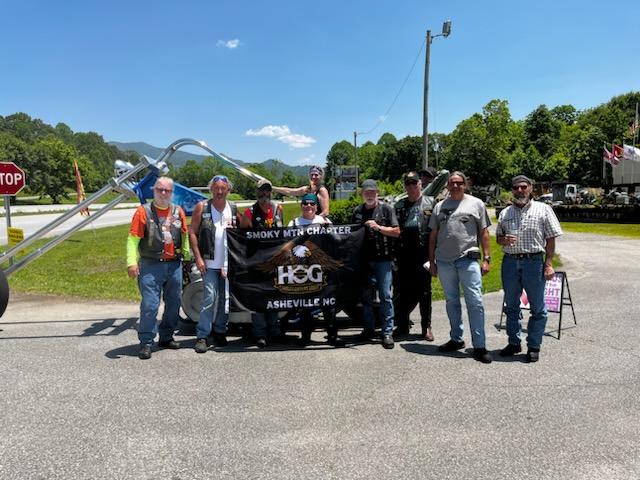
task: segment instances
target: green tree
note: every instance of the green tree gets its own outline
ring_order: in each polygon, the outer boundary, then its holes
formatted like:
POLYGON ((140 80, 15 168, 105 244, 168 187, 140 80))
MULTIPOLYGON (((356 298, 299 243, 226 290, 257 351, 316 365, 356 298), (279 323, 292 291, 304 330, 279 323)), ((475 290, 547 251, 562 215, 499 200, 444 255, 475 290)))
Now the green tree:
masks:
POLYGON ((76 185, 73 163, 74 158, 78 163, 80 168, 84 168, 84 177, 89 178, 96 174, 91 169, 90 163, 77 152, 74 147, 66 144, 60 139, 50 136, 36 142, 33 148, 32 162, 30 176, 30 187, 33 193, 50 196, 53 203, 58 203, 61 197, 68 198, 67 190, 75 191, 76 185))
POLYGON ((354 145, 343 139, 342 141, 335 143, 327 154, 325 176, 325 183, 330 190, 333 190, 335 186, 335 167, 343 165, 355 165, 355 156, 354 145))
POLYGON ((381 156, 382 163, 381 167, 383 179, 391 183, 400 179, 402 175, 412 170, 418 170, 421 164, 422 150, 422 137, 418 136, 407 136, 394 144, 384 147, 381 156))
POLYGON ((560 134, 561 124, 552 114, 545 105, 541 105, 527 116, 524 122, 524 129, 527 145, 533 145, 541 156, 546 159, 552 154, 557 143, 560 134))
POLYGON ((443 153, 443 165, 450 170, 460 170, 469 176, 475 185, 485 185, 495 183, 501 180, 510 160, 510 153, 516 146, 511 134, 518 131, 510 115, 507 102, 503 100, 491 100, 483 109, 482 115, 477 113, 459 123, 455 130, 448 136, 448 143, 443 153))

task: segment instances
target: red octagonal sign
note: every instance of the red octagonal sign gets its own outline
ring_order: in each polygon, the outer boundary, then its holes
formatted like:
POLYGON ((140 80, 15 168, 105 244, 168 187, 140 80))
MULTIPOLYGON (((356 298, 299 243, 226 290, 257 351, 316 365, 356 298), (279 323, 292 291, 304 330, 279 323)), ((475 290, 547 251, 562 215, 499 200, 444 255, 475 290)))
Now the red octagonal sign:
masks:
POLYGON ((0 195, 15 195, 25 187, 25 172, 13 162, 0 162, 0 195))

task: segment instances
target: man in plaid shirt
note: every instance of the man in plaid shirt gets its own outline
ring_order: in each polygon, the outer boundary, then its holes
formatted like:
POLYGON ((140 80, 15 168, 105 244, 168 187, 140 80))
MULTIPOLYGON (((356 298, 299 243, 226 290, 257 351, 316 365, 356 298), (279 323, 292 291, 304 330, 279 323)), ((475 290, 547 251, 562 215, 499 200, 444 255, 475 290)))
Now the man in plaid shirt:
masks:
POLYGON ((538 361, 541 343, 547 320, 547 309, 544 301, 545 283, 555 275, 552 262, 555 251, 555 238, 563 234, 556 215, 549 205, 531 199, 532 181, 524 175, 518 175, 512 179, 513 203, 500 213, 496 231, 497 243, 502 246, 504 253, 501 274, 506 304, 505 308, 508 344, 499 354, 505 358, 521 352, 521 322, 520 297, 524 288, 530 304, 530 316, 527 327, 528 335, 526 340, 528 348, 526 359, 529 363, 538 361))

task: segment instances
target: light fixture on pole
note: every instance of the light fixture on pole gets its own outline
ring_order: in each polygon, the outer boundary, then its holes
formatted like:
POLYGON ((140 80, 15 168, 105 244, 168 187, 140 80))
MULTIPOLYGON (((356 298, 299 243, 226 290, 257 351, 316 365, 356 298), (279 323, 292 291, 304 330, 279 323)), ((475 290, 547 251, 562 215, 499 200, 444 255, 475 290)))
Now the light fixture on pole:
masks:
POLYGON ((425 169, 428 167, 428 102, 429 77, 430 47, 433 38, 439 37, 441 36, 446 38, 450 35, 452 22, 448 20, 443 23, 441 34, 431 36, 431 30, 427 30, 426 41, 425 67, 424 82, 424 98, 423 121, 423 149, 422 168, 425 169))

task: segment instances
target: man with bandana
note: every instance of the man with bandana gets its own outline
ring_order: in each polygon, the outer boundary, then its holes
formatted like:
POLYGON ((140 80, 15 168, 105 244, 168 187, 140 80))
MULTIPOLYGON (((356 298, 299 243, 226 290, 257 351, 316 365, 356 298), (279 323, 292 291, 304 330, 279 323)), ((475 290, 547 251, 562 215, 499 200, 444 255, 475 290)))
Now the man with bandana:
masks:
POLYGON ((506 307, 508 344, 499 354, 504 357, 509 357, 521 352, 521 319, 520 297, 524 288, 530 305, 530 316, 527 328, 527 342, 528 350, 526 356, 528 362, 538 362, 541 344, 547 320, 547 313, 544 297, 546 280, 552 279, 555 273, 552 264, 555 248, 555 238, 563 234, 554 210, 547 204, 535 201, 531 198, 532 182, 526 175, 518 175, 512 179, 512 204, 500 212, 496 231, 497 243, 502 246, 504 253, 501 272, 506 307))
POLYGON ((140 342, 139 358, 143 360, 151 358, 153 342, 158 331, 159 339, 159 348, 177 349, 181 346, 174 340, 173 335, 178 322, 182 288, 182 258, 189 259, 189 244, 186 237, 187 225, 185 214, 181 207, 171 203, 174 183, 172 179, 167 177, 159 177, 153 188, 154 198, 152 202, 139 206, 134 213, 127 242, 127 267, 129 278, 137 279, 141 297, 138 337, 140 342), (164 300, 165 306, 161 323, 157 326, 157 317, 161 296, 164 300))
POLYGON ((212 199, 199 202, 193 211, 189 234, 194 260, 198 269, 202 274, 204 289, 201 311, 196 330, 197 339, 195 349, 196 353, 206 353, 208 349, 207 340, 213 329, 213 340, 217 347, 227 347, 227 340, 226 336, 228 321, 226 310, 228 254, 225 229, 237 227, 239 220, 236 205, 228 201, 227 197, 233 185, 225 175, 215 175, 208 184, 212 199))

